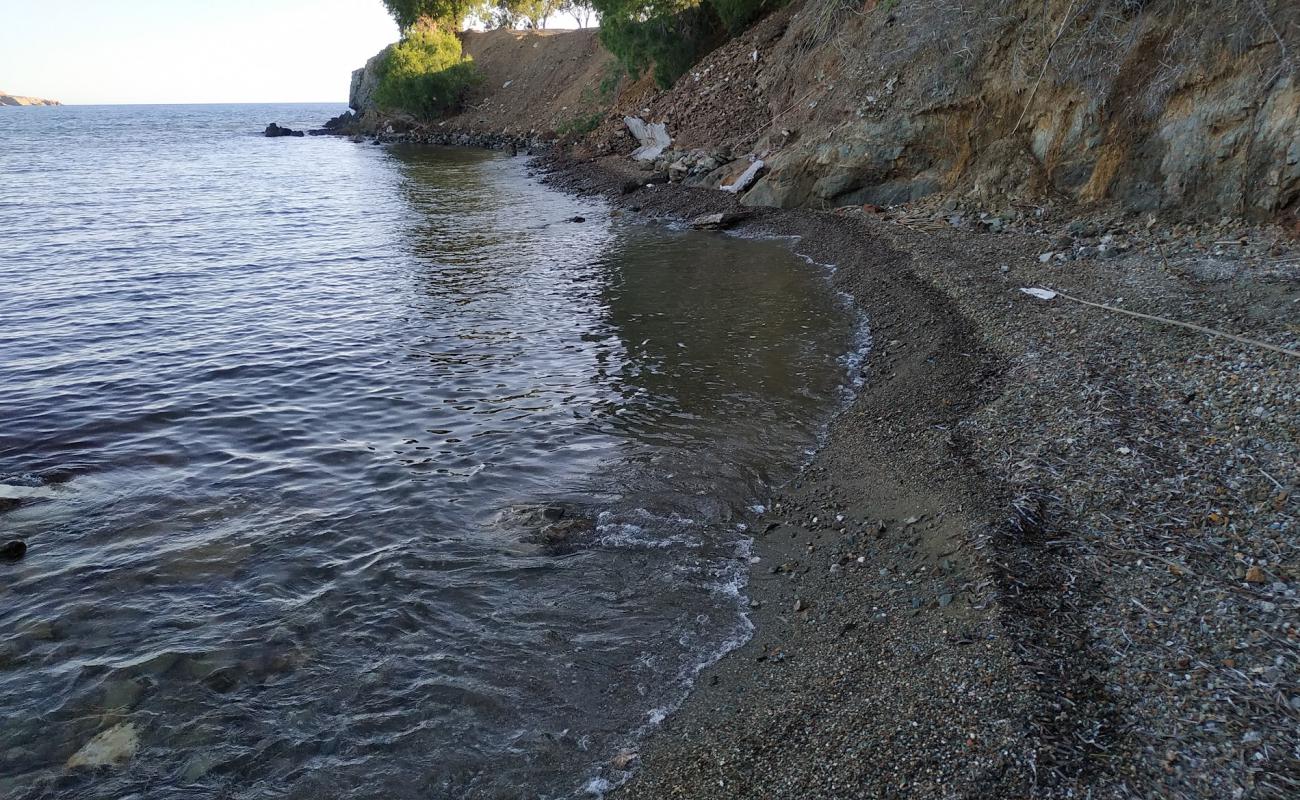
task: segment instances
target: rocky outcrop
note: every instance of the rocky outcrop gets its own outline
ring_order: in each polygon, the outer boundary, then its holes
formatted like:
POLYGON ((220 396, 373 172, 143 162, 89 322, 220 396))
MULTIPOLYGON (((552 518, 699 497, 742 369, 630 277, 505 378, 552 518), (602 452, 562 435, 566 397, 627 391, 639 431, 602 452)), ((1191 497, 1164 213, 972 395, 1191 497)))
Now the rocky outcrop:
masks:
MULTIPOLYGON (((986 0, 923 3, 868 1, 862 10, 838 0, 806 0, 767 18, 693 67, 670 91, 632 101, 645 120, 665 122, 677 148, 727 149, 763 161, 765 174, 742 198, 747 205, 833 207, 857 204, 897 204, 940 192, 987 205, 1048 199, 1189 217, 1270 217, 1300 204, 1300 4, 1287 0, 1238 0, 1193 4, 1162 0, 986 0)), ((596 148, 624 152, 635 146, 627 135, 607 126, 596 148)))
POLYGON ((352 74, 349 95, 349 107, 359 115, 363 115, 368 112, 378 111, 374 101, 374 94, 377 88, 379 77, 378 73, 379 67, 388 54, 392 46, 390 45, 368 60, 362 68, 354 70, 352 74))
POLYGON ((0 89, 0 106, 57 106, 62 104, 58 101, 26 96, 14 95, 0 89))

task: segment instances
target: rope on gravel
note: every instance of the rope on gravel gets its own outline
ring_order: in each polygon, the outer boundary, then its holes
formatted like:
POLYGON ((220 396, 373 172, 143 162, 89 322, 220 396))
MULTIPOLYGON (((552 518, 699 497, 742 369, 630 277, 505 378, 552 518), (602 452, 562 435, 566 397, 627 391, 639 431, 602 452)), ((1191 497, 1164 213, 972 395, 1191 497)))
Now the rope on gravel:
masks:
POLYGON ((1172 325, 1231 340, 1276 352, 1296 358, 1300 358, 1300 351, 1293 350, 1219 330, 1195 324, 1158 316, 1128 310, 1075 297, 1055 290, 1038 288, 1020 288, 1022 292, 1041 300, 1049 301, 1058 297, 1087 306, 1093 307, 1141 319, 1172 325))

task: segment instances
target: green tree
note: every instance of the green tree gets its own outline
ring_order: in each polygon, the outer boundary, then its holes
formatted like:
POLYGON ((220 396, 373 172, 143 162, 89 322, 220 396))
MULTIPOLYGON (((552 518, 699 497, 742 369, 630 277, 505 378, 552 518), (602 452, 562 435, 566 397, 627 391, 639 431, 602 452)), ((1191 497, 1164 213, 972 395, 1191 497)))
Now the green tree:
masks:
POLYGON ((486 4, 483 0, 382 0, 404 34, 422 20, 428 21, 447 26, 454 31, 460 30, 465 20, 470 16, 479 12, 486 4))
POLYGON ((456 34, 433 26, 416 26, 398 43, 392 46, 379 68, 374 101, 382 108, 407 112, 424 120, 457 110, 478 78, 472 61, 463 55, 460 39, 456 34))
POLYGON ((544 29, 549 18, 559 11, 566 10, 568 0, 497 0, 490 16, 497 27, 510 28, 520 27, 536 30, 544 29))
POLYGON ((600 17, 602 41, 634 76, 652 69, 657 83, 663 87, 669 86, 705 54, 764 14, 782 4, 785 0, 590 0, 600 17))
POLYGON ((559 10, 570 14, 582 29, 588 27, 595 12, 595 10, 588 0, 560 0, 559 10))

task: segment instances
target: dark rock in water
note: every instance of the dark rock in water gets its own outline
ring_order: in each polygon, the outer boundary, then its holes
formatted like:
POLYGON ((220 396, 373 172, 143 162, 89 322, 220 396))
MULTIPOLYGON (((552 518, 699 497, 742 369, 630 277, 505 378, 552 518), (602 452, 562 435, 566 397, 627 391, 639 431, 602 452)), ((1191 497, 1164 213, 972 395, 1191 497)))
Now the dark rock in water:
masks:
POLYGON ((39 477, 43 484, 49 485, 56 484, 62 484, 71 480, 76 474, 75 470, 70 468, 53 468, 39 473, 39 477))
POLYGON ((301 137, 305 135, 303 131, 293 130, 289 128, 280 126, 273 122, 267 126, 264 132, 264 136, 273 138, 280 137, 285 137, 292 136, 301 137))
POLYGON ((558 521, 544 526, 537 534, 536 541, 552 548, 568 548, 578 545, 595 531, 595 524, 593 520, 581 518, 571 518, 558 521))
POLYGON ((0 497, 0 514, 14 509, 18 507, 22 504, 22 500, 15 498, 6 498, 0 497))
POLYGON ((579 216, 573 216, 568 221, 572 223, 582 223, 586 221, 585 217, 579 216))
POLYGON ((336 132, 331 130, 325 129, 308 129, 307 134, 311 136, 332 135, 336 135, 336 132))
POLYGON ((25 554, 27 550, 27 546, 25 542, 21 540, 10 540, 0 547, 0 559, 15 561, 21 559, 25 554))
POLYGON ((347 111, 325 122, 323 126, 324 131, 341 133, 348 129, 357 123, 360 119, 352 111, 347 111))
POLYGON ((594 537, 597 527, 596 520, 583 509, 564 503, 543 504, 514 506, 503 511, 498 520, 504 529, 517 532, 522 541, 542 545, 545 550, 552 553, 567 552, 589 543, 594 537))

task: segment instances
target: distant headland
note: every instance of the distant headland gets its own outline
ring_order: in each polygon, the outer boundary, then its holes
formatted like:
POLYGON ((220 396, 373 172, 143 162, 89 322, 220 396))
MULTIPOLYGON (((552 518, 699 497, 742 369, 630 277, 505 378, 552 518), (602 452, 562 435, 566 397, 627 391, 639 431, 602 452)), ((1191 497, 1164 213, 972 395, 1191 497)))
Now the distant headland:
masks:
POLYGON ((3 90, 0 90, 0 106, 54 106, 63 105, 58 101, 34 97, 15 95, 11 94, 3 90))

